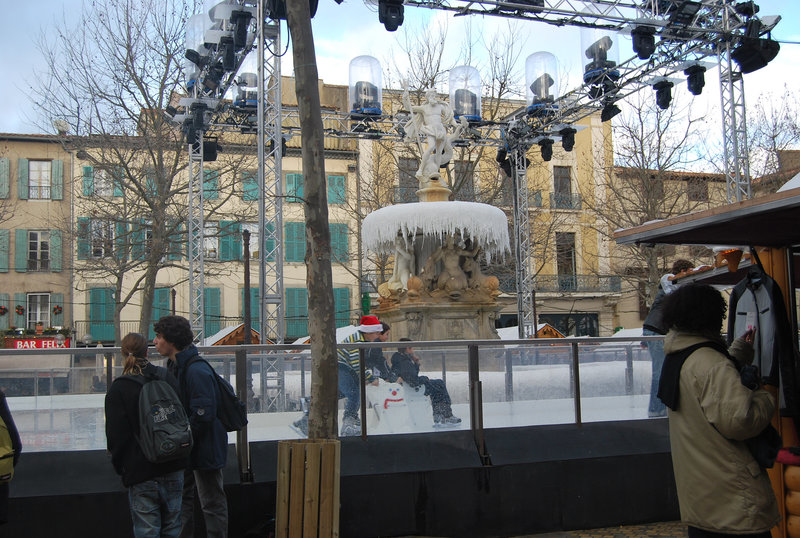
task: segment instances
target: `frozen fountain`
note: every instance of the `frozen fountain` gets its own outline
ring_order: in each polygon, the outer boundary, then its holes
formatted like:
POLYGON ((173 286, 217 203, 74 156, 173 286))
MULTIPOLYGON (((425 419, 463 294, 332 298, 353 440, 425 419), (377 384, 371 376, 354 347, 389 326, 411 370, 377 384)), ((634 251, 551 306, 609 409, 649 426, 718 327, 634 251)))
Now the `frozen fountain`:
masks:
MULTIPOLYGON (((419 202, 384 207, 368 215, 363 221, 362 232, 364 247, 370 251, 394 255, 394 270, 389 280, 380 284, 377 315, 392 325, 393 339, 406 336, 414 340, 481 339, 498 338, 493 324, 500 308, 496 300, 500 292, 498 278, 481 273, 481 259, 502 258, 509 251, 508 222, 504 211, 487 204, 449 200, 451 192, 441 177, 440 169, 447 166, 453 156, 453 141, 460 136, 475 113, 474 107, 480 92, 480 80, 476 86, 470 70, 463 77, 456 79, 457 111, 438 98, 435 91, 427 90, 423 104, 412 106, 406 89, 403 95, 404 105, 412 114, 405 128, 407 141, 419 145, 420 165, 416 174, 420 188, 416 192, 419 202), (466 111, 458 110, 459 103, 472 108, 466 111)), ((451 94, 454 89, 451 75, 451 94)))

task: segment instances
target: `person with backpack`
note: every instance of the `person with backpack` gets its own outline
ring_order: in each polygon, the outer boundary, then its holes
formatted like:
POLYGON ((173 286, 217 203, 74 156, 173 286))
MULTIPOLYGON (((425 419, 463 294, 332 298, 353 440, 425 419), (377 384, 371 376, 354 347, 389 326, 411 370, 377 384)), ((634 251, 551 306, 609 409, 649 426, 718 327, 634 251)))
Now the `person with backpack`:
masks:
POLYGON ((770 530, 780 519, 777 502, 767 473, 749 447, 749 440, 757 437, 769 425, 775 410, 775 401, 768 391, 760 386, 760 375, 746 381, 739 371, 753 360, 753 330, 748 331, 727 350, 720 333, 727 306, 720 293, 709 285, 685 284, 667 296, 664 305, 664 322, 669 331, 665 338, 666 357, 661 375, 658 395, 668 408, 670 445, 681 518, 688 526, 689 538, 744 536, 755 538, 770 538, 770 530))
POLYGON ((137 538, 154 536, 178 538, 181 528, 181 504, 183 484, 183 470, 189 463, 185 455, 159 462, 149 461, 142 447, 142 421, 147 419, 140 414, 140 396, 148 379, 160 379, 165 381, 173 388, 173 396, 177 397, 177 380, 163 368, 149 363, 147 359, 147 340, 142 334, 132 333, 122 338, 123 375, 115 379, 108 390, 105 400, 107 449, 111 454, 112 463, 128 492, 134 534, 137 538))
MULTIPOLYGON (((192 472, 203 514, 208 537, 226 537, 228 532, 228 513, 227 500, 223 485, 223 469, 226 463, 228 439, 225 427, 217 416, 217 409, 222 396, 216 379, 217 375, 209 364, 201 358, 196 347, 192 344, 194 336, 189 321, 182 316, 170 315, 158 320, 154 327, 156 335, 153 342, 158 352, 168 358, 179 382, 181 399, 190 421, 194 444, 190 458, 189 468, 192 472)), ((194 523, 193 512, 193 488, 185 488, 181 520, 183 527, 182 538, 193 536, 194 523)))

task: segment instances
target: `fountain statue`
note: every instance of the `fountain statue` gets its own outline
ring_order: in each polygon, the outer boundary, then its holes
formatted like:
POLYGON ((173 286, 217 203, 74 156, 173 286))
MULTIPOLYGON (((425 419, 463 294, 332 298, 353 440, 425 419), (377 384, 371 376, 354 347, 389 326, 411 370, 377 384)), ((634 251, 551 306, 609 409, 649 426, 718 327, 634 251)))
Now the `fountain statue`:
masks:
POLYGON ((483 274, 480 267, 482 259, 504 256, 509 250, 507 218, 503 211, 487 204, 449 200, 451 192, 441 177, 440 169, 448 165, 453 155, 453 141, 461 136, 468 122, 462 115, 460 123, 456 121, 449 105, 438 98, 434 90, 426 90, 424 102, 413 106, 404 86, 403 102, 412 115, 405 126, 405 140, 418 146, 421 161, 416 176, 419 182, 418 202, 388 206, 367 215, 361 228, 365 249, 394 255, 394 268, 390 278, 379 285, 379 317, 391 324, 395 338, 406 336, 415 340, 459 339, 481 339, 498 338, 493 324, 500 307, 496 299, 500 292, 497 278, 483 274))

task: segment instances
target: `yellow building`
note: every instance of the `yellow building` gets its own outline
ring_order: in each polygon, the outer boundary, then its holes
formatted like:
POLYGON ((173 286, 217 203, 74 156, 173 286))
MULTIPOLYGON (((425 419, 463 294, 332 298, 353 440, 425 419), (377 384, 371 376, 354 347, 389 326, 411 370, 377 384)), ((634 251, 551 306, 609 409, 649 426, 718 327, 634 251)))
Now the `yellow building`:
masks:
POLYGON ((62 233, 70 221, 72 156, 63 148, 58 136, 0 134, 0 284, 0 334, 11 329, 34 332, 38 324, 46 332, 53 333, 52 328, 70 327, 72 323, 72 264, 70 235, 62 233))

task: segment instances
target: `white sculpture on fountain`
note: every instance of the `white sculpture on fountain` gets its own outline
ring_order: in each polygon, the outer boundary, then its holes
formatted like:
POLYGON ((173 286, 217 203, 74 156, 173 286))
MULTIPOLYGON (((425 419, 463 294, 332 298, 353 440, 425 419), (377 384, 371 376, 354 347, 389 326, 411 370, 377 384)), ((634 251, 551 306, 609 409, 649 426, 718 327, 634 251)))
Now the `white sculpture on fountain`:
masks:
POLYGON ((412 105, 410 99, 407 85, 404 81, 404 88, 402 96, 403 105, 408 108, 411 113, 411 118, 405 128, 406 133, 405 139, 415 141, 418 145, 420 153, 420 166, 416 174, 422 190, 435 185, 441 178, 439 169, 451 161, 453 154, 453 140, 461 136, 468 125, 464 116, 460 124, 455 121, 452 109, 447 103, 439 99, 434 89, 425 90, 425 101, 419 105, 412 105))

